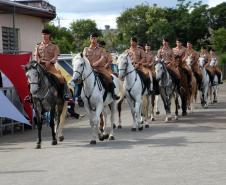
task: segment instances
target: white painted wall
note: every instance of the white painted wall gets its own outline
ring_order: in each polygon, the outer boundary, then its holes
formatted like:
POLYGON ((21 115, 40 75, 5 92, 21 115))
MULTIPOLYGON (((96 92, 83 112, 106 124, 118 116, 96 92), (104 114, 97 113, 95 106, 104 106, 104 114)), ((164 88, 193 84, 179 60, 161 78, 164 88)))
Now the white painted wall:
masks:
MULTIPOLYGON (((15 19, 15 27, 19 29, 19 50, 22 51, 26 51, 33 52, 36 45, 36 44, 40 42, 42 38, 41 35, 41 30, 43 29, 44 25, 44 23, 42 19, 41 18, 25 15, 20 15, 16 14, 15 19)), ((0 14, 0 52, 4 51, 3 50, 2 39, 2 26, 5 27, 13 27, 13 18, 12 14, 0 14)))

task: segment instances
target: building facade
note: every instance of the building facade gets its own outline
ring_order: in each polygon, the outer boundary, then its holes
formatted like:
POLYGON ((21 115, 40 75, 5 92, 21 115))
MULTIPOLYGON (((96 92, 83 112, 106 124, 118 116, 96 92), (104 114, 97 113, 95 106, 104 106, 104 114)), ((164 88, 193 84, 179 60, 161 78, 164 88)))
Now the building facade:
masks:
POLYGON ((35 1, 37 0, 29 1, 12 1, 0 0, 0 53, 9 53, 28 52, 32 52, 36 44, 41 41, 41 31, 44 27, 44 24, 50 21, 56 17, 55 7, 51 5, 45 1, 35 1))

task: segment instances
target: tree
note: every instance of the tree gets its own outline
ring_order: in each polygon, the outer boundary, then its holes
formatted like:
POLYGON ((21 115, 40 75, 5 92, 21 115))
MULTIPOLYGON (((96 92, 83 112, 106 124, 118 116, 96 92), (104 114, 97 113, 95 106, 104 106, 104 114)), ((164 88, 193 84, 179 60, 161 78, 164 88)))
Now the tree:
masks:
POLYGON ((141 44, 145 43, 146 41, 146 31, 148 30, 148 26, 146 20, 146 12, 148 11, 149 7, 147 4, 142 4, 138 6, 137 6, 134 8, 130 8, 123 12, 117 19, 117 23, 119 31, 119 35, 118 36, 122 38, 123 44, 121 45, 129 45, 129 40, 132 36, 136 36, 138 39, 138 43, 141 44))
POLYGON ((219 28, 219 29, 214 31, 212 36, 211 41, 213 45, 216 49, 218 51, 221 53, 226 52, 226 29, 224 28, 219 28))
POLYGON ((222 27, 226 28, 226 2, 224 2, 220 4, 215 7, 209 9, 210 17, 210 25, 212 29, 216 30, 222 27))
POLYGON ((100 30, 97 29, 97 25, 96 25, 95 21, 88 19, 80 19, 82 20, 78 20, 71 23, 70 28, 71 31, 73 35, 75 42, 75 47, 77 51, 81 51, 83 49, 84 45, 84 43, 87 43, 87 39, 90 35, 90 34, 95 32, 95 33, 99 34, 100 37, 101 35, 101 34, 100 30))
POLYGON ((167 16, 167 10, 162 8, 156 7, 150 7, 146 14, 146 17, 148 25, 148 30, 146 31, 147 39, 151 44, 152 48, 158 49, 160 47, 162 39, 165 37, 172 39, 174 34, 174 30, 173 27, 167 19, 166 14, 167 16))
POLYGON ((51 32, 52 33, 51 36, 52 41, 56 43, 59 46, 61 54, 62 53, 71 53, 69 52, 74 51, 73 42, 73 37, 69 29, 63 27, 61 28, 57 27, 52 24, 47 24, 46 23, 45 28, 48 28, 51 32))

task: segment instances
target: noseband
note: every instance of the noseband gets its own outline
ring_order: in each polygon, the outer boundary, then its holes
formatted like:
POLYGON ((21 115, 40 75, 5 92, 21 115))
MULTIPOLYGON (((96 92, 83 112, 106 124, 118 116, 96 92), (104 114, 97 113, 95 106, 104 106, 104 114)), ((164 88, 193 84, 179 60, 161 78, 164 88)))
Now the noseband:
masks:
POLYGON ((125 71, 125 75, 122 77, 124 78, 135 70, 136 69, 130 70, 132 71, 127 72, 127 67, 128 69, 129 62, 127 57, 129 56, 127 54, 126 59, 126 64, 125 62, 126 66, 124 69, 119 69, 119 71, 125 71))

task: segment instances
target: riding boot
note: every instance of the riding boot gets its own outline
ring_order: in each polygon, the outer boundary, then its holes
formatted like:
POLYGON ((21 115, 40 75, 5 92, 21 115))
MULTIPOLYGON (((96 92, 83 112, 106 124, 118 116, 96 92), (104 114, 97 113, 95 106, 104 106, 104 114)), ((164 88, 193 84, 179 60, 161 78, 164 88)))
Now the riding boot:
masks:
POLYGON ((216 85, 214 83, 214 75, 207 69, 206 68, 207 73, 208 73, 211 84, 211 86, 212 86, 216 85))
POLYGON ((218 82, 219 84, 223 84, 223 81, 221 79, 222 74, 220 73, 216 73, 216 74, 218 78, 218 82))
POLYGON ((109 89, 112 95, 112 98, 115 100, 119 100, 120 98, 120 97, 116 95, 114 90, 115 88, 115 86, 113 82, 112 81, 109 85, 109 89))
POLYGON ((68 91, 68 87, 66 82, 63 84, 61 84, 61 90, 60 88, 62 98, 66 101, 68 101, 70 98, 68 91))
POLYGON ((179 94, 180 92, 181 83, 179 78, 176 78, 176 84, 178 92, 179 94))
POLYGON ((83 85, 83 83, 79 83, 81 84, 78 84, 77 96, 76 94, 77 98, 78 105, 81 107, 84 107, 84 103, 81 97, 81 93, 83 85))

